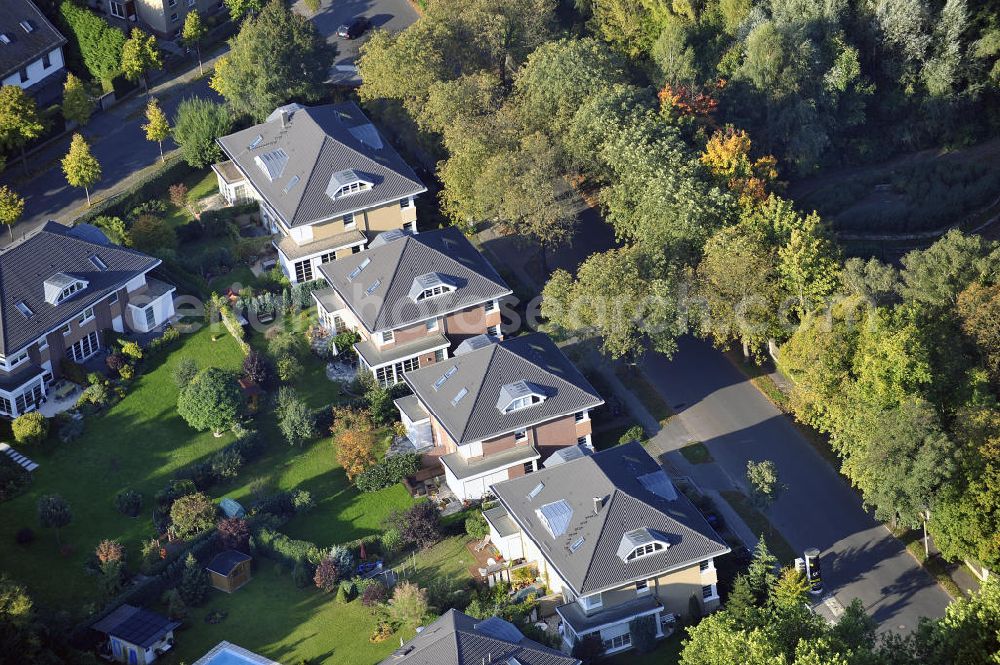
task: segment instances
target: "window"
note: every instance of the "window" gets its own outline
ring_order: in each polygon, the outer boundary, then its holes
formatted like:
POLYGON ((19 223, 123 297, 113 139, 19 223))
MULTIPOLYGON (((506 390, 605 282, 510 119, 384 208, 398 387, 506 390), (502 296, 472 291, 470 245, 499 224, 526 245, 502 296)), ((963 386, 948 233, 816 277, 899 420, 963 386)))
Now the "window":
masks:
POLYGON ((713 568, 713 563, 710 559, 709 561, 702 561, 700 564, 700 571, 703 572, 707 571, 713 568))
POLYGON ((497 309, 497 301, 492 300, 484 303, 484 310, 487 314, 497 309))
POLYGON ((640 580, 635 583, 636 595, 642 595, 648 593, 650 590, 648 580, 640 580))
POLYGON ((25 351, 11 358, 7 362, 7 366, 12 369, 28 359, 28 355, 27 351, 25 351))
POLYGON ((51 56, 49 52, 43 54, 42 61, 43 69, 47 69, 51 67, 51 56))
POLYGON ((29 77, 27 68, 23 68, 19 70, 20 82, 24 83, 28 81, 29 77))
POLYGON ((127 18, 126 17, 123 4, 112 0, 109 3, 110 12, 112 16, 123 19, 127 18))
POLYGON ((589 446, 590 442, 589 440, 589 436, 580 436, 582 437, 578 437, 577 442, 578 445, 587 446, 589 446))
POLYGON ((495 325, 493 326, 489 326, 486 331, 488 335, 495 337, 500 337, 500 325, 495 325))
POLYGON ((72 356, 76 362, 82 362, 95 354, 100 349, 98 334, 97 332, 92 332, 82 338, 73 344, 70 349, 72 356))
POLYGON ((664 549, 663 544, 658 542, 651 542, 653 543, 648 543, 637 548, 626 558, 630 561, 636 558, 646 556, 660 550, 664 549))
POLYGON ((388 366, 380 367, 375 370, 375 376, 379 383, 384 386, 394 385, 402 380, 402 376, 404 372, 412 371, 419 368, 419 358, 412 357, 388 366))
POLYGON ((444 349, 439 349, 435 351, 435 362, 442 362, 446 357, 444 349))
POLYGON ((425 322, 426 330, 431 331, 437 330, 438 324, 436 319, 430 319, 425 322))
POLYGON ((352 230, 356 229, 356 224, 355 215, 352 213, 343 216, 344 228, 346 230, 352 230))
POLYGON ((415 300, 420 301, 445 293, 452 292, 455 290, 453 287, 445 285, 439 285, 423 290, 415 300))
POLYGON ((89 259, 92 264, 100 271, 107 271, 108 267, 104 261, 97 255, 92 255, 89 259))
POLYGON ((63 301, 84 288, 84 283, 77 281, 64 288, 61 292, 57 299, 57 303, 63 301))
POLYGON ((294 263, 296 281, 301 282, 307 282, 313 279, 312 265, 311 260, 305 260, 294 263))
POLYGON ((7 415, 12 415, 12 405, 9 399, 5 397, 0 396, 0 413, 7 415))
POLYGON ((621 649, 631 645, 631 637, 630 633, 626 633, 603 641, 604 646, 606 651, 621 649))
POLYGON ((526 429, 522 428, 515 431, 514 434, 515 441, 518 442, 526 441, 528 436, 526 429))
POLYGON ((400 200, 400 208, 403 209, 409 208, 413 206, 412 200, 408 197, 400 200))
POLYGON ((575 415, 575 422, 580 423, 578 422, 583 422, 587 417, 587 412, 585 411, 580 411, 582 412, 577 412, 575 415))
POLYGON ((361 252, 362 250, 361 246, 360 245, 356 245, 351 248, 352 250, 352 254, 356 254, 361 252))
POLYGON ((40 352, 48 349, 49 345, 48 340, 47 342, 47 337, 42 337, 37 340, 38 350, 40 352))
POLYGON ((145 323, 147 330, 155 327, 156 321, 154 306, 150 305, 144 309, 145 323))
POLYGON ((542 401, 537 395, 529 395, 527 396, 512 400, 503 411, 505 413, 509 413, 520 409, 525 408, 542 401))
POLYGON ((415 222, 411 221, 403 224, 402 228, 403 230, 411 233, 415 233, 415 222))
POLYGON ((119 298, 118 293, 116 292, 111 295, 112 296, 108 299, 109 304, 114 304, 118 302, 119 298))
POLYGON ((42 395, 42 389, 41 384, 40 381, 16 396, 15 403, 18 413, 22 414, 34 408, 41 399, 42 395))
POLYGON ((81 326, 94 319, 94 307, 90 307, 85 309, 82 314, 78 318, 78 324, 81 326))
POLYGON ((451 405, 454 407, 459 403, 467 396, 468 392, 467 388, 463 387, 454 396, 451 401, 451 405))
POLYGON ((525 462, 523 466, 525 474, 529 474, 534 472, 534 462, 532 459, 531 461, 525 462))
POLYGON ((71 324, 67 323, 61 329, 62 334, 65 336, 70 334, 71 330, 71 324))
POLYGON ((706 600, 710 599, 714 599, 716 596, 715 584, 711 584, 702 587, 702 598, 706 600))
POLYGON ((381 332, 381 340, 383 344, 391 342, 394 340, 394 332, 391 330, 387 331, 381 332))
POLYGON ((603 598, 602 594, 598 593, 588 596, 580 596, 579 601, 582 607, 587 611, 603 607, 603 598))
POLYGON ((30 319, 33 315, 33 312, 24 301, 20 301, 16 303, 16 306, 19 311, 26 319, 30 319))
POLYGON ((177 0, 168 0, 168 5, 169 7, 173 7, 176 6, 177 2, 177 0))
POLYGON ((171 14, 170 18, 171 22, 177 23, 179 20, 178 14, 175 12, 171 14))
POLYGON ((320 263, 327 263, 332 262, 336 260, 336 251, 324 254, 320 256, 320 263))

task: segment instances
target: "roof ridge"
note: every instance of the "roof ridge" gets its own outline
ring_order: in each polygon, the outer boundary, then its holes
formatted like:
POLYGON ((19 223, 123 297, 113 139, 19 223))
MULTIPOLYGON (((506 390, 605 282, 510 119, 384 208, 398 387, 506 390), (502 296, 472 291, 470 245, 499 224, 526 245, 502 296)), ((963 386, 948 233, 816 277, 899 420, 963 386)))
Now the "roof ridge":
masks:
MULTIPOLYGON (((586 588, 596 556, 596 549, 604 536, 606 524, 613 505, 617 498, 621 490, 615 485, 600 466, 595 463, 595 465, 612 485, 612 493, 608 500, 606 508, 601 510, 599 514, 602 515, 597 541, 593 544, 593 549, 588 560, 587 567, 581 580, 581 589, 586 588)), ((588 457, 585 459, 592 459, 588 457)))
MULTIPOLYGON (((331 137, 327 133, 312 116, 308 111, 308 107, 299 110, 305 111, 304 116, 309 119, 317 130, 319 130, 323 137, 319 147, 315 154, 312 167, 309 171, 308 177, 301 187, 301 195, 298 196, 296 204, 291 213, 288 223, 290 226, 297 215, 305 197, 305 193, 315 177, 316 171, 316 165, 326 146, 331 137)), ((277 139, 282 135, 279 133, 274 139, 277 143, 277 139)), ((294 176, 298 174, 290 174, 294 176)))
POLYGON ((464 440, 472 420, 472 415, 483 396, 483 387, 493 365, 496 361, 497 352, 504 347, 499 343, 495 343, 486 348, 490 348, 490 359, 481 375, 479 385, 476 391, 476 400, 471 409, 469 418, 466 417, 461 436, 458 440, 459 443, 464 440))
MULTIPOLYGON (((389 292, 393 285, 403 260, 403 257, 409 246, 409 242, 412 236, 407 235, 403 238, 404 242, 400 247, 392 268, 392 272, 387 281, 385 295, 388 296, 389 292)), ((375 317, 374 317, 372 329, 378 330, 385 324, 382 320, 384 314, 386 310, 386 297, 379 298, 379 306, 375 317)), ((390 242, 375 248, 374 251, 384 248, 391 248, 395 243, 390 242)), ((390 250, 386 249, 386 253, 390 250)))
MULTIPOLYGON (((378 164, 377 160, 361 151, 349 143, 338 138, 338 142, 357 155, 366 160, 378 164)), ((383 141, 383 147, 388 147, 415 177, 417 175, 409 165, 387 141, 383 141)), ((350 132, 350 128, 342 123, 340 128, 350 137, 350 141, 355 142, 364 146, 365 144, 359 140, 350 132)), ((418 185, 423 186, 423 184, 410 178, 410 176, 399 172, 395 165, 391 166, 381 165, 394 171, 402 177, 418 185)), ((370 118, 361 111, 360 107, 354 104, 366 119, 367 123, 361 124, 371 124, 378 132, 378 127, 374 125, 370 118)), ((316 124, 327 137, 333 138, 319 123, 314 120, 316 124)), ((335 109, 339 104, 330 104, 329 106, 335 109)), ((313 108, 323 108, 321 107, 306 107, 307 111, 313 108)))

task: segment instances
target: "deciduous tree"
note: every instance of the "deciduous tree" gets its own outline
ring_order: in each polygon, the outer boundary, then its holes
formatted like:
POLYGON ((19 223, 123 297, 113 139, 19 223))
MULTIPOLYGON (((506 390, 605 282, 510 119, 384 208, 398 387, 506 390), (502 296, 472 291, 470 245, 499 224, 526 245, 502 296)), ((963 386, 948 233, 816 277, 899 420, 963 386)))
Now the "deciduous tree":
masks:
POLYGON ((15 85, 2 85, 0 89, 0 145, 21 151, 23 168, 28 172, 24 148, 27 142, 41 136, 45 126, 39 114, 35 100, 20 87, 15 85))
POLYGON ((147 94, 149 93, 148 76, 150 70, 162 68, 162 62, 155 35, 149 35, 137 28, 133 28, 129 38, 124 44, 122 50, 122 56, 121 69, 126 78, 133 81, 139 80, 147 94))
POLYGON ((233 119, 225 106, 205 99, 197 98, 189 98, 179 104, 174 120, 173 139, 180 146, 182 157, 194 168, 204 168, 221 158, 221 151, 215 140, 226 134, 232 126, 233 119))
POLYGON ((146 108, 146 116, 147 122, 142 126, 147 140, 157 142, 161 158, 161 162, 165 161, 162 146, 162 142, 170 137, 171 129, 166 115, 160 106, 158 100, 154 97, 150 97, 149 101, 146 108))
POLYGON ((69 151, 62 161, 62 168, 68 182, 71 186, 84 188, 89 207, 91 202, 89 189, 101 178, 101 168, 99 163, 92 155, 88 144, 81 134, 77 133, 72 137, 69 151))
POLYGON ((202 41, 207 34, 207 29, 204 25, 197 9, 193 9, 187 13, 182 30, 181 39, 188 48, 194 48, 197 55, 199 66, 199 74, 203 74, 204 70, 200 48, 202 41))
POLYGON ((10 235, 11 241, 13 241, 13 227, 20 218, 24 211, 25 200, 13 190, 6 185, 0 185, 0 224, 7 225, 10 235))
POLYGON ((82 125, 86 124, 92 115, 94 108, 94 103, 84 83, 72 73, 68 73, 63 90, 62 114, 66 121, 82 125))
POLYGON ((243 408, 244 397, 233 373, 215 367, 210 367, 200 372, 185 388, 180 391, 178 399, 178 414, 192 427, 200 431, 211 430, 218 436, 225 430, 230 428, 237 423, 243 408))
POLYGON ((63 497, 57 494, 40 496, 37 505, 37 512, 40 525, 44 528, 51 528, 55 530, 57 542, 61 546, 60 529, 70 524, 73 516, 69 505, 63 497))
POLYGON ((170 530, 173 536, 182 539, 188 539, 210 529, 215 525, 217 508, 210 498, 200 491, 180 497, 170 507, 170 517, 171 521, 170 530))

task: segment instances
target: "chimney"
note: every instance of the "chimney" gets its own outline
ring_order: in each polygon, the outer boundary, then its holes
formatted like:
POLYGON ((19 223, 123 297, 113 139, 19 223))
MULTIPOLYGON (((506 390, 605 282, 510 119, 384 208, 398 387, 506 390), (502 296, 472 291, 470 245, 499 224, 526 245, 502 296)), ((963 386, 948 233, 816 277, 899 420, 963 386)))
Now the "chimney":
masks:
POLYGON ((603 497, 593 497, 594 515, 598 514, 603 506, 603 497))
POLYGON ((280 116, 281 124, 283 129, 287 127, 287 124, 290 119, 290 114, 288 110, 284 109, 280 111, 280 116))

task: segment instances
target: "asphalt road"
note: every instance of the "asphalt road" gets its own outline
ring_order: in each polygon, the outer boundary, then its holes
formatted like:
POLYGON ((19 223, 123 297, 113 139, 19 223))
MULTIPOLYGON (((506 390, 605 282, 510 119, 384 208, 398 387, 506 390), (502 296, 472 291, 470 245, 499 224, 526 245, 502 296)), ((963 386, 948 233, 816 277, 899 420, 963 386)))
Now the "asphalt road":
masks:
POLYGON ((891 535, 864 510, 858 498, 834 469, 813 449, 784 414, 771 404, 721 353, 706 342, 689 337, 681 340, 679 349, 672 360, 650 352, 642 362, 643 371, 678 415, 653 440, 670 458, 671 465, 690 474, 703 488, 721 490, 743 485, 747 460, 771 459, 788 488, 770 510, 773 524, 797 551, 819 547, 827 592, 832 592, 844 607, 857 597, 885 631, 910 632, 922 617, 940 617, 950 600, 947 595, 891 535), (689 441, 704 441, 716 463, 690 466, 676 450, 689 441))
MULTIPOLYGON (((144 122, 145 96, 137 95, 106 112, 95 114, 81 131, 91 145, 92 152, 102 166, 102 176, 91 196, 101 198, 119 190, 123 179, 157 163, 160 154, 157 145, 146 140, 141 126, 144 122)), ((67 185, 59 162, 68 150, 70 138, 67 134, 28 158, 30 175, 26 176, 19 162, 13 158, 0 176, 0 184, 8 184, 26 199, 25 211, 13 230, 15 238, 19 238, 53 219, 67 224, 87 209, 84 191, 67 185)), ((326 0, 313 18, 319 31, 339 47, 336 64, 350 64, 357 55, 358 47, 368 35, 352 42, 335 37, 337 28, 357 15, 367 15, 375 26, 393 31, 401 30, 416 21, 418 15, 407 0, 326 0)), ((221 100, 208 86, 206 78, 196 79, 197 64, 187 72, 154 86, 154 92, 171 119, 181 99, 194 96, 221 100)), ((1 233, 0 248, 9 244, 9 234, 1 233)), ((165 150, 174 147, 169 140, 164 143, 165 150)), ((309 15, 307 10, 300 8, 302 14, 309 15)))

